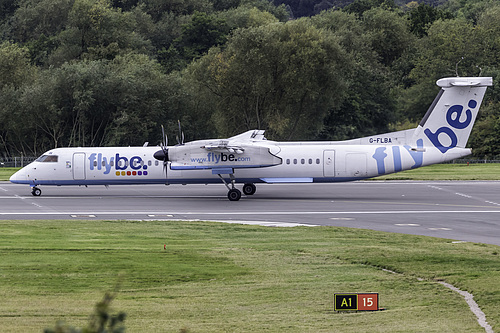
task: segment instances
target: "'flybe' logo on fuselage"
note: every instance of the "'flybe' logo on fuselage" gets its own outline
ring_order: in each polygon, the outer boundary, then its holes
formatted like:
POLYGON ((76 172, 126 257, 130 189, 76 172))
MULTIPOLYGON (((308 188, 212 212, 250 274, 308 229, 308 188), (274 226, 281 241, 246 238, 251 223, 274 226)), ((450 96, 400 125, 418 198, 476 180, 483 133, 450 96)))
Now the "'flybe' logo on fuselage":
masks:
POLYGON ((461 105, 454 105, 449 108, 446 114, 446 122, 453 128, 445 126, 439 128, 433 133, 430 129, 425 129, 424 132, 429 139, 435 147, 439 149, 442 153, 446 153, 450 149, 456 147, 458 143, 458 139, 456 133, 452 128, 458 129, 464 129, 468 127, 471 123, 473 117, 471 109, 475 109, 478 103, 474 100, 470 100, 468 103, 468 108, 465 112, 466 119, 462 122, 460 120, 464 107, 461 105), (444 134, 449 137, 450 142, 449 146, 444 146, 440 140, 439 136, 444 134))
POLYGON ((90 171, 96 170, 103 171, 103 174, 109 174, 113 169, 116 176, 145 176, 149 173, 145 170, 149 167, 145 164, 140 156, 133 156, 129 158, 122 156, 118 153, 112 157, 106 157, 101 153, 91 153, 88 159, 90 166, 90 171), (127 170, 129 168, 132 170, 127 170))

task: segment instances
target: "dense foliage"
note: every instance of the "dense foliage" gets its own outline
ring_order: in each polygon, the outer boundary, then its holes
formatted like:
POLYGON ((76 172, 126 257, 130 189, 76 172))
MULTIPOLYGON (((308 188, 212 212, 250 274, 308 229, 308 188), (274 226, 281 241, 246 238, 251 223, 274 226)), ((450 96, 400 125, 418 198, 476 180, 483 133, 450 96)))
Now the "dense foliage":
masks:
MULTIPOLYGON (((0 0, 0 156, 37 155, 53 147, 76 146, 142 145, 146 140, 156 145, 161 140, 160 124, 166 124, 167 133, 176 133, 177 119, 181 120, 187 140, 232 135, 253 128, 267 129, 267 138, 277 140, 317 139, 337 140, 407 128, 416 125, 437 93, 436 79, 446 76, 492 75, 496 81, 500 67, 500 3, 495 0, 461 0, 413 2, 386 0, 318 1, 214 0, 0 0)), ((492 158, 500 153, 500 88, 495 86, 487 93, 471 142, 477 156, 492 158)))

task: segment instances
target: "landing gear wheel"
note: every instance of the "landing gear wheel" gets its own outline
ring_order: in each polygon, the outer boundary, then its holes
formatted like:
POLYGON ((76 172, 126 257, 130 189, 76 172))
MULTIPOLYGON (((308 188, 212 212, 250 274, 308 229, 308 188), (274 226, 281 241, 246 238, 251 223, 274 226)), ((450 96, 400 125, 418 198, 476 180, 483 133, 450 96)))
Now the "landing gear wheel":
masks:
POLYGON ((233 188, 234 189, 229 190, 228 195, 227 195, 229 200, 232 201, 236 201, 240 200, 241 196, 241 191, 237 189, 233 188))
POLYGON ((40 196, 42 192, 41 189, 37 188, 38 187, 33 187, 32 190, 32 192, 31 192, 33 196, 40 196))
POLYGON ((245 183, 243 187, 243 193, 246 195, 253 195, 256 191, 256 186, 254 184, 250 183, 245 183))

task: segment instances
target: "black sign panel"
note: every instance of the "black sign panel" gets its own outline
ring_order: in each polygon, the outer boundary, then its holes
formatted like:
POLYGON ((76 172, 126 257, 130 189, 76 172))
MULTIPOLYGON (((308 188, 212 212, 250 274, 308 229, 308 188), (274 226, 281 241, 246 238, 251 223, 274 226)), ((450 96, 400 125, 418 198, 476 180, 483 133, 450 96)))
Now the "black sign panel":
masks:
POLYGON ((357 310, 358 306, 358 299, 357 294, 335 294, 334 297, 335 298, 334 302, 335 306, 334 309, 335 311, 350 310, 357 310))

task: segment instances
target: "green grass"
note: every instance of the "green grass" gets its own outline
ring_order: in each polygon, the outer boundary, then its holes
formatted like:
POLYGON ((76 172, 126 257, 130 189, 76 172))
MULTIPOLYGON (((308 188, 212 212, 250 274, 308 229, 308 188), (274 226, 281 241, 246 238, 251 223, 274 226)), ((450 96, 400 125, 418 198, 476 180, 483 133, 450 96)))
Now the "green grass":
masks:
MULTIPOLYGON (((487 164, 472 164, 468 165, 464 164, 439 164, 401 172, 384 176, 373 178, 375 180, 500 180, 500 163, 489 163, 487 164)), ((0 168, 0 181, 8 181, 11 175, 19 169, 17 168, 0 168)))
POLYGON ((500 180, 500 164, 496 163, 489 163, 485 164, 438 164, 388 175, 372 178, 375 180, 500 180))
POLYGON ((13 174, 21 168, 2 168, 4 167, 0 168, 0 181, 8 181, 9 179, 12 175, 13 174))
POLYGON ((182 329, 195 332, 484 332, 461 296, 438 284, 435 280, 444 280, 472 293, 493 327, 498 330, 500 326, 500 246, 456 242, 435 238, 332 227, 316 227, 274 228, 202 222, 158 221, 141 222, 119 221, 0 221, 0 324, 3 332, 39 332, 62 319, 72 326, 83 326, 96 302, 120 280, 122 286, 112 307, 127 314, 126 326, 128 332, 178 332, 182 329), (333 294, 339 292, 380 292, 380 305, 385 311, 362 313, 334 313, 333 308, 333 294), (385 273, 381 268, 393 270, 400 274, 385 273))

